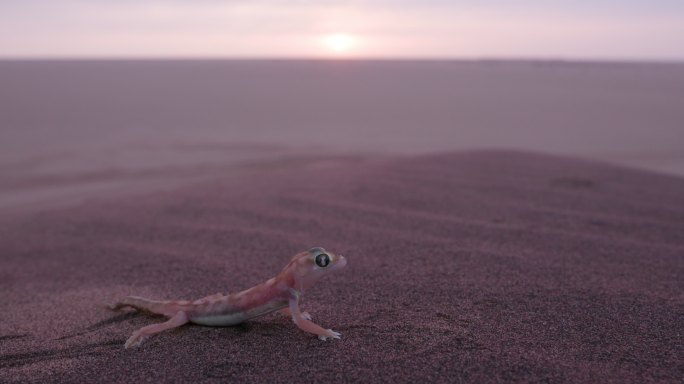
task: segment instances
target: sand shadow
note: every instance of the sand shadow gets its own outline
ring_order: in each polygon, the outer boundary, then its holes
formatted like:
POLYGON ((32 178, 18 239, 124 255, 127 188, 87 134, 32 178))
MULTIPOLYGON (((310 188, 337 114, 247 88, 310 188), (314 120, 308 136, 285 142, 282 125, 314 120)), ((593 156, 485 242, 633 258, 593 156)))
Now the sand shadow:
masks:
POLYGON ((1 335, 0 338, 0 342, 12 340, 17 339, 24 338, 28 336, 28 334, 18 334, 16 335, 1 335))
POLYGON ((63 349, 49 349, 40 351, 24 353, 0 355, 0 368, 13 368, 36 363, 42 363, 50 361, 70 359, 78 358, 86 356, 97 356, 109 353, 114 349, 120 349, 125 340, 123 339, 111 340, 63 349))

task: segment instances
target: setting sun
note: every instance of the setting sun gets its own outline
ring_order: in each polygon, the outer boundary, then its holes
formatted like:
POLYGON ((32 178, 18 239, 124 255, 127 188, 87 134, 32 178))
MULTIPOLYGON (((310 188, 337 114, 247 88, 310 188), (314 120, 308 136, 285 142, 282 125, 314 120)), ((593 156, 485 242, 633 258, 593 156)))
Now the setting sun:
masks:
POLYGON ((325 43, 327 47, 331 50, 336 53, 343 53, 349 51, 353 46, 356 40, 351 36, 347 34, 333 34, 325 37, 325 43))

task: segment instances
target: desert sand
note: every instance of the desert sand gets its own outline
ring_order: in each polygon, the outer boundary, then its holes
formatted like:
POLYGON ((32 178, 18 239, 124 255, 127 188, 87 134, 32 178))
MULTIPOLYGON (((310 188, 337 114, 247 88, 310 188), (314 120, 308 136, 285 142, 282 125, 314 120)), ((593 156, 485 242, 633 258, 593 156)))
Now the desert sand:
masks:
POLYGON ((684 376, 682 361, 684 248, 684 70, 683 64, 457 61, 120 61, 1 61, 0 70, 0 382, 124 382, 147 381, 285 382, 342 381, 395 382, 681 382, 684 376), (189 326, 160 334, 135 350, 124 350, 123 343, 135 329, 163 320, 130 312, 111 312, 104 306, 128 294, 163 299, 187 299, 248 288, 275 275, 296 252, 319 245, 348 257, 348 268, 316 285, 305 297, 303 305, 317 323, 342 333, 342 340, 323 342, 297 329, 289 319, 275 313, 232 328, 189 326))
POLYGON ((163 381, 297 382, 332 381, 397 382, 416 380, 435 382, 680 382, 684 371, 682 363, 684 247, 684 179, 585 160, 517 151, 466 151, 446 154, 293 162, 219 173, 209 180, 71 205, 5 214, 0 221, 0 382, 116 382, 163 381), (304 299, 303 308, 311 312, 315 321, 342 333, 342 340, 323 342, 297 329, 289 319, 275 313, 232 328, 187 326, 155 336, 137 350, 124 350, 123 343, 134 329, 162 320, 144 315, 111 312, 103 306, 129 293, 157 298, 195 298, 212 293, 242 290, 272 277, 297 251, 320 245, 348 257, 348 268, 316 285, 304 299))

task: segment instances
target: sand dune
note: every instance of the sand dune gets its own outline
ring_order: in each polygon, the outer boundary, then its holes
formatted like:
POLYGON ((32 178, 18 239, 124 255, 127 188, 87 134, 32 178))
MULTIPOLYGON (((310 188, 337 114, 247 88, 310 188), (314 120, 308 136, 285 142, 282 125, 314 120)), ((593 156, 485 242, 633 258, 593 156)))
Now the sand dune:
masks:
POLYGON ((134 170, 158 171, 160 167, 210 165, 264 153, 263 148, 282 147, 304 153, 317 152, 419 154, 480 148, 510 148, 596 158, 632 166, 684 175, 684 64, 624 63, 430 61, 325 61, 287 60, 92 61, 0 62, 0 177, 26 179, 52 174, 58 170, 95 173, 134 170))
POLYGON ((674 382, 682 379, 681 351, 684 256, 684 180, 580 160, 522 152, 478 151, 369 161, 360 159, 307 167, 300 163, 274 169, 255 169, 160 193, 114 198, 70 208, 6 216, 0 227, 0 314, 0 381, 131 382, 145 380, 233 380, 237 382, 284 382, 326 380, 473 382, 674 382), (324 343, 296 329, 289 319, 274 314, 230 329, 188 326, 158 335, 136 350, 123 350, 123 343, 133 330, 160 320, 137 314, 113 313, 100 306, 129 293, 164 298, 193 298, 212 293, 240 290, 272 277, 296 251, 319 245, 348 256, 348 269, 314 287, 303 303, 318 322, 344 334, 341 340, 324 343))

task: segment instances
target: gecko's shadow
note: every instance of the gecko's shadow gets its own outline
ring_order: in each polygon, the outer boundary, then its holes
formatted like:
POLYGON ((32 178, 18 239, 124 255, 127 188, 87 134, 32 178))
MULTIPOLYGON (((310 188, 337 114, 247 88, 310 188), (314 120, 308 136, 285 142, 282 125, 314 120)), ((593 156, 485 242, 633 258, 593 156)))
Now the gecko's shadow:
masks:
MULTIPOLYGON (((100 355, 106 353, 111 349, 121 346, 125 340, 107 340, 100 342, 87 344, 79 346, 75 346, 65 349, 48 349, 22 353, 4 354, 0 355, 0 368, 9 368, 22 366, 47 361, 77 358, 83 356, 87 356, 100 355)), ((125 321, 137 317, 139 314, 135 312, 127 312, 98 322, 86 328, 82 331, 73 333, 58 338, 55 340, 64 340, 88 333, 100 329, 109 325, 125 321)), ((0 342, 28 337, 28 334, 21 334, 17 335, 6 335, 0 336, 0 342)))
POLYGON ((140 312, 136 311, 129 311, 131 312, 126 312, 118 314, 112 317, 98 322, 86 328, 86 331, 92 331, 97 330, 109 325, 114 324, 120 323, 134 318, 143 316, 144 314, 140 312))
POLYGON ((119 314, 107 319, 105 319, 89 326, 82 331, 79 331, 59 337, 55 340, 63 340, 83 335, 103 328, 110 325, 119 323, 144 315, 139 312, 132 311, 119 314))

